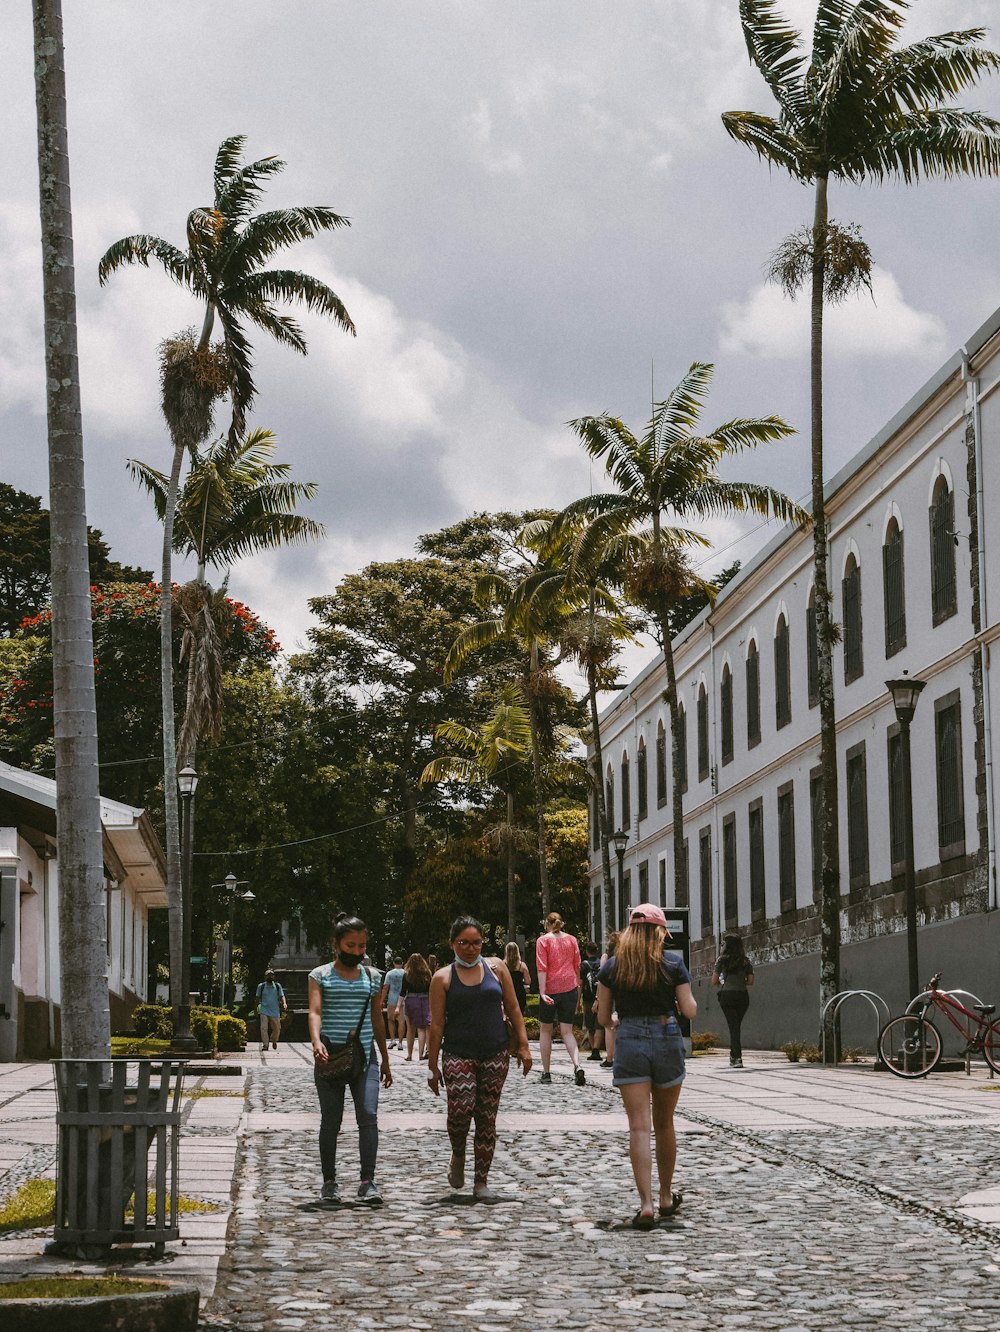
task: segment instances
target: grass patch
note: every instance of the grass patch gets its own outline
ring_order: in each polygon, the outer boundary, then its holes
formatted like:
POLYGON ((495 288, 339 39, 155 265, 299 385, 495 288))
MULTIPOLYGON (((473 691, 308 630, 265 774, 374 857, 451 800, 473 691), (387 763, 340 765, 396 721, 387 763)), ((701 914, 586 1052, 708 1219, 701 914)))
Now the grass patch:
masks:
POLYGON ((246 1099, 247 1093, 244 1091, 231 1091, 211 1089, 192 1089, 194 1090, 182 1092, 183 1096, 191 1099, 214 1098, 231 1098, 246 1099))
POLYGON ((717 1047, 719 1043, 719 1039, 716 1033, 709 1031, 700 1032, 694 1033, 691 1038, 693 1052, 698 1052, 712 1049, 717 1047))
POLYGON ((28 1179, 0 1208, 0 1233, 16 1230, 30 1229, 54 1225, 56 1186, 54 1179, 36 1178, 28 1179))
POLYGON ((112 1036, 111 1041, 111 1050, 112 1056, 124 1056, 136 1058, 151 1057, 164 1054, 171 1049, 171 1040, 148 1037, 126 1036, 112 1036))
MULTIPOLYGON (((9 1232, 54 1226, 55 1219, 56 1184, 54 1180, 37 1177, 25 1182, 10 1199, 0 1206, 0 1234, 9 1232)), ((218 1204, 181 1194, 178 1199, 178 1213, 194 1214, 211 1213, 219 1210, 218 1204)), ((147 1197, 147 1212, 151 1214, 155 1211, 155 1194, 150 1192, 147 1197)), ((131 1206, 126 1214, 128 1219, 135 1215, 131 1206)))
POLYGON ((141 1281, 115 1276, 87 1278, 56 1277, 32 1279, 0 1284, 0 1300, 8 1299, 45 1298, 57 1299, 153 1293, 171 1289, 167 1283, 155 1281, 141 1281))

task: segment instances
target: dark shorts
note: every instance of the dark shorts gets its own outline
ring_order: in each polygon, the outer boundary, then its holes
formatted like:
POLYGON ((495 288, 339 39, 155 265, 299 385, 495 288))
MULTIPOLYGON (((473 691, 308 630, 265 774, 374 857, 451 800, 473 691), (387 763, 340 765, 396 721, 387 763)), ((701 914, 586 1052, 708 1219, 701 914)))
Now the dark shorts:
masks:
POLYGON ((616 1086, 650 1081, 655 1088, 671 1087, 682 1083, 685 1075, 685 1055, 683 1038, 676 1018, 671 1017, 662 1022, 661 1017, 633 1017, 621 1019, 615 1039, 612 1083, 616 1086))
POLYGON ((590 1004, 584 999, 584 1023, 586 1031, 593 1036, 597 1028, 597 1014, 593 1011, 592 1002, 590 1004))
POLYGON ((552 1003, 547 1004, 541 1001, 539 1005, 539 1023, 544 1024, 552 1024, 557 1021, 561 1024, 573 1025, 578 1005, 579 989, 575 988, 571 990, 551 995, 552 1003))

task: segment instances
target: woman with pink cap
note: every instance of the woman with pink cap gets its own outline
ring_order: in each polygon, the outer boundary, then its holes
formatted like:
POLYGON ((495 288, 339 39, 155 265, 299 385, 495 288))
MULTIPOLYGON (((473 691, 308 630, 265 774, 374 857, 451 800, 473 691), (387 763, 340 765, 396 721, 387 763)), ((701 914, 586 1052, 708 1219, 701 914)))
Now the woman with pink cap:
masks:
POLYGON ((628 928, 621 933, 615 955, 607 960, 598 975, 598 1023, 609 1027, 617 1011, 618 1025, 614 1048, 613 1083, 620 1090, 629 1123, 629 1154, 641 1205, 630 1222, 636 1230, 652 1230, 658 1217, 672 1217, 681 1205, 682 1195, 671 1191, 677 1151, 673 1118, 685 1073, 684 1046, 677 1015, 693 1019, 697 1012, 689 973, 683 962, 665 952, 665 943, 670 937, 663 911, 656 904, 644 903, 631 910, 628 928), (650 1131, 655 1135, 659 1188, 658 1209, 653 1206, 650 1131))

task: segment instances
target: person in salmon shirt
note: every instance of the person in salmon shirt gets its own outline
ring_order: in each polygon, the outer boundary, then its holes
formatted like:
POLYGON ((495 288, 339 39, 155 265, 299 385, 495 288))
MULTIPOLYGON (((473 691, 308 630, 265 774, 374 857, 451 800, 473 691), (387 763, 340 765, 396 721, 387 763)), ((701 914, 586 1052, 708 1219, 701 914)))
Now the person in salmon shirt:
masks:
POLYGON ((540 1034, 539 1043, 543 1069, 540 1081, 547 1084, 552 1082, 550 1067, 553 1037, 553 1024, 558 1020, 563 1043, 572 1063, 576 1085, 585 1085, 585 1075, 579 1061, 579 1052, 573 1029, 573 1024, 579 1001, 579 978, 581 959, 578 941, 574 936, 563 932, 563 920, 557 912, 550 912, 544 922, 546 932, 538 941, 536 947, 536 963, 538 978, 540 1034))

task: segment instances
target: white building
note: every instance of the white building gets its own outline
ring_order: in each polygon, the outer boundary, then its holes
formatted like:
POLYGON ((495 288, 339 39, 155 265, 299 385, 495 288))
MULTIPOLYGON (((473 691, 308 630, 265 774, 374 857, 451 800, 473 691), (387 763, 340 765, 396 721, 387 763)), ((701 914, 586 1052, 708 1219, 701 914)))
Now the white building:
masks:
MULTIPOLYGON (((59 1048, 60 977, 58 939, 59 870, 56 843, 56 782, 0 762, 0 1062, 49 1056, 59 1048)), ((162 850, 145 811, 102 797, 101 806, 107 911, 108 977, 112 1030, 127 1028, 132 1008, 148 994, 148 912, 166 906, 166 868, 162 850)))
MULTIPOLYGON (((833 613, 844 634, 834 653, 838 735, 843 987, 876 990, 897 1013, 907 1001, 901 769, 897 725, 885 680, 908 675, 926 682, 912 725, 914 832, 921 979, 940 969, 950 988, 963 987, 992 1002, 1000 990, 1000 926, 997 921, 994 736, 999 734, 1000 682, 991 690, 991 645, 1000 632, 1000 541, 995 528, 1000 472, 1000 310, 827 486, 833 613)), ((627 686, 603 716, 601 735, 612 826, 630 832, 624 863, 625 898, 690 906, 693 972, 702 1028, 726 1031, 706 984, 721 931, 739 929, 758 973, 744 1040, 766 1045, 815 1037, 819 1015, 819 928, 816 824, 822 813, 812 614, 812 532, 785 528, 674 642, 679 694, 685 711, 687 884, 673 883, 669 714, 661 655, 627 686)), ((591 879, 595 933, 605 926, 600 900, 601 868, 592 810, 591 879)))

